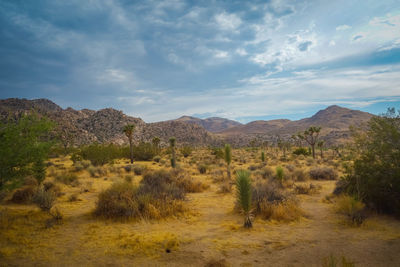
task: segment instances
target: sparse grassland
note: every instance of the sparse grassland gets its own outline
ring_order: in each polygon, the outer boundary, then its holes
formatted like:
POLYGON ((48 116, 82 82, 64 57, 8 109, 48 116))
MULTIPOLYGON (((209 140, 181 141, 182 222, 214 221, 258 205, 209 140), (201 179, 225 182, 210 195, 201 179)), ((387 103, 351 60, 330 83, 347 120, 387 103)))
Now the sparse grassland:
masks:
POLYGON ((335 261, 340 267, 343 261, 357 266, 395 266, 400 264, 396 251, 400 251, 400 222, 390 217, 371 214, 358 227, 342 221, 354 221, 356 225, 364 205, 347 197, 325 197, 331 196, 338 178, 343 175, 343 159, 330 157, 326 152, 324 160, 313 159, 308 155, 288 153, 283 160, 276 150, 264 150, 264 160, 260 158, 261 149, 233 149, 229 166, 230 178, 227 165, 220 150, 194 149, 189 152, 176 149, 176 168, 171 168, 170 159, 172 155, 162 153, 150 161, 136 161, 132 166, 127 159, 117 159, 103 165, 92 166, 90 162, 83 160, 73 163, 69 156, 51 159, 45 180, 39 189, 37 184, 27 179, 24 185, 5 196, 0 206, 0 262, 5 265, 29 266, 33 265, 98 266, 110 265, 127 266, 131 265, 202 266, 328 266, 335 261), (253 228, 243 228, 243 213, 237 212, 235 183, 234 179, 238 170, 247 170, 251 178, 251 216, 253 228))

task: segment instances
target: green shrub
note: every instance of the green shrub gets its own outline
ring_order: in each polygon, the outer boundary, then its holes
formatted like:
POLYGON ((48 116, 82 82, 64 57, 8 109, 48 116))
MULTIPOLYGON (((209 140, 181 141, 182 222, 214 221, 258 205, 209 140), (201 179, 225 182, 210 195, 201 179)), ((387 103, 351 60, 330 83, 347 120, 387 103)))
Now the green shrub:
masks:
POLYGON ((157 149, 150 143, 143 143, 143 142, 133 147, 133 155, 135 160, 140 161, 151 161, 156 155, 157 157, 157 149))
POLYGON ((276 179, 282 183, 284 178, 284 170, 281 166, 277 166, 279 167, 276 167, 276 179))
POLYGON ((307 149, 303 147, 302 147, 295 149, 293 152, 294 155, 300 155, 307 156, 311 155, 310 151, 307 149))
POLYGON ((99 177, 107 175, 107 170, 102 167, 98 166, 99 167, 91 166, 87 168, 87 170, 89 173, 91 177, 95 178, 99 178, 99 177))
POLYGON ((158 156, 153 157, 153 161, 159 163, 161 159, 161 157, 157 155, 158 156))
POLYGON ((355 144, 353 154, 355 156, 354 165, 346 169, 346 174, 344 178, 347 182, 345 190, 352 195, 356 196, 371 207, 379 212, 391 214, 400 215, 400 117, 400 113, 396 113, 396 110, 392 107, 385 115, 373 117, 367 125, 366 130, 360 129, 353 131, 353 137, 355 144))
POLYGON ((250 176, 250 172, 243 170, 241 170, 236 173, 236 187, 237 193, 236 191, 237 199, 237 204, 241 209, 244 214, 245 219, 244 220, 244 227, 247 228, 251 228, 252 226, 251 215, 251 205, 252 195, 251 197, 252 192, 250 176))
POLYGON ((211 154, 215 156, 217 160, 218 159, 223 159, 224 157, 224 152, 222 148, 211 148, 211 154))
POLYGON ((82 147, 80 150, 79 154, 81 158, 86 160, 90 160, 93 165, 96 166, 103 165, 110 162, 115 159, 123 157, 123 149, 120 147, 116 145, 111 144, 107 145, 103 145, 95 143, 90 145, 82 147))

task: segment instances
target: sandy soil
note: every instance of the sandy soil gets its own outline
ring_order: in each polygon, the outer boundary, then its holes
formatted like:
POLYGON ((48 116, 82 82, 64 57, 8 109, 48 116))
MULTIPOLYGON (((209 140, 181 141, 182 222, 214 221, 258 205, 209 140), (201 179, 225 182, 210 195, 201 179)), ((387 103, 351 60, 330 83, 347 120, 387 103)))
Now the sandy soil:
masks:
MULTIPOLYGON (((312 182, 322 186, 320 193, 313 195, 303 195, 299 196, 302 207, 306 213, 306 217, 297 222, 285 223, 256 219, 252 230, 243 229, 241 216, 233 213, 234 199, 233 194, 219 194, 217 185, 211 182, 211 176, 195 174, 195 178, 211 185, 204 193, 189 194, 186 205, 191 209, 183 218, 172 218, 158 222, 118 222, 102 221, 91 216, 99 192, 109 186, 114 179, 95 179, 90 192, 78 194, 81 201, 68 202, 67 197, 74 192, 79 193, 80 188, 63 187, 67 194, 58 200, 57 206, 64 215, 64 223, 46 230, 44 223, 47 217, 34 206, 24 205, 0 205, 3 215, 5 210, 13 219, 7 219, 8 227, 0 232, 0 266, 188 266, 203 266, 211 260, 222 260, 233 266, 321 266, 324 258, 332 255, 339 259, 343 256, 352 261, 358 266, 400 266, 400 222, 388 217, 376 216, 369 218, 362 227, 353 227, 346 224, 344 218, 335 213, 332 204, 323 199, 333 191, 335 181, 322 181, 312 182)), ((92 177, 82 181, 93 181, 92 177)))

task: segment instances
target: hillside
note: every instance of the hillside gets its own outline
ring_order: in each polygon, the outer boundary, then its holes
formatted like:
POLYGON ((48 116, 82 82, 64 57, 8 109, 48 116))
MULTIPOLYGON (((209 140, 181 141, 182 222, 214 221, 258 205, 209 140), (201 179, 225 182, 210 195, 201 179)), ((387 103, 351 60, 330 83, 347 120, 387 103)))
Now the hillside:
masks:
POLYGON ((120 111, 110 108, 103 109, 96 111, 87 109, 77 110, 71 108, 63 109, 51 101, 46 99, 29 100, 12 98, 10 99, 0 100, 0 118, 3 120, 10 118, 16 119, 22 115, 33 110, 40 114, 48 117, 57 123, 59 128, 73 135, 74 145, 87 144, 92 142, 107 143, 115 143, 120 144, 127 143, 127 139, 122 132, 124 125, 129 124, 135 124, 134 140, 137 142, 144 141, 151 141, 153 137, 158 136, 161 140, 161 144, 166 144, 171 136, 176 136, 178 143, 188 143, 196 145, 202 145, 211 141, 211 135, 203 128, 199 126, 182 122, 169 122, 145 123, 142 119, 129 116, 120 111))
POLYGON ((174 121, 178 121, 188 123, 196 124, 201 126, 208 131, 214 133, 222 132, 222 131, 233 128, 233 127, 242 125, 242 124, 236 121, 231 120, 223 118, 215 117, 213 117, 205 119, 200 119, 195 117, 187 116, 183 116, 179 118, 174 121))
POLYGON ((128 142, 122 131, 123 126, 127 124, 136 124, 134 136, 135 142, 149 141, 156 136, 161 137, 161 143, 166 145, 170 136, 175 136, 179 144, 189 144, 198 146, 219 145, 229 143, 235 146, 246 146, 251 140, 266 141, 273 143, 279 138, 288 139, 294 134, 311 126, 322 126, 321 137, 329 144, 335 144, 344 142, 349 139, 349 126, 362 124, 369 120, 373 115, 368 113, 337 106, 331 106, 318 112, 311 117, 295 121, 284 119, 264 121, 260 120, 251 122, 244 125, 228 119, 218 118, 199 119, 194 117, 184 116, 176 120, 165 121, 153 123, 146 123, 142 119, 129 116, 120 111, 110 108, 102 109, 97 111, 87 109, 77 110, 70 108, 63 109, 52 101, 45 99, 32 100, 12 98, 10 99, 0 100, 0 117, 3 121, 7 118, 17 119, 23 114, 34 110, 38 113, 47 116, 58 123, 58 127, 71 134, 76 145, 87 144, 93 142, 122 144, 128 142))

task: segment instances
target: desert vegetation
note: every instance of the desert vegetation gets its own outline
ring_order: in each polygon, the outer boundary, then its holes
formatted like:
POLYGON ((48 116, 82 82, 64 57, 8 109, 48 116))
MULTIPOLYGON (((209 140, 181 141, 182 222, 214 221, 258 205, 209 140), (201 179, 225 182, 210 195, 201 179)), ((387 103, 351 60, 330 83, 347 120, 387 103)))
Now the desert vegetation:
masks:
POLYGON ((53 130, 57 129, 47 118, 31 115, 0 124, 0 197, 0 260, 7 265, 75 265, 136 264, 175 265, 225 266, 242 264, 266 266, 299 265, 331 266, 398 265, 398 258, 392 253, 400 248, 399 200, 400 196, 399 171, 400 129, 399 116, 392 108, 386 115, 372 118, 368 125, 353 131, 353 141, 339 148, 321 141, 319 126, 312 127, 286 140, 280 138, 273 142, 255 140, 246 148, 226 144, 215 147, 193 147, 172 137, 161 145, 160 137, 153 137, 149 143, 133 139, 135 126, 129 124, 119 131, 125 134, 127 145, 93 143, 65 149, 65 144, 53 130))

